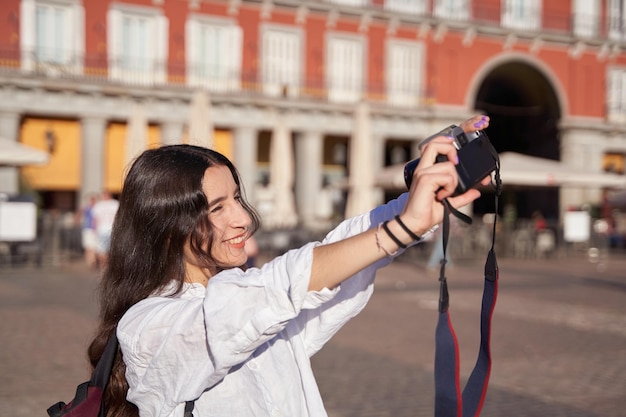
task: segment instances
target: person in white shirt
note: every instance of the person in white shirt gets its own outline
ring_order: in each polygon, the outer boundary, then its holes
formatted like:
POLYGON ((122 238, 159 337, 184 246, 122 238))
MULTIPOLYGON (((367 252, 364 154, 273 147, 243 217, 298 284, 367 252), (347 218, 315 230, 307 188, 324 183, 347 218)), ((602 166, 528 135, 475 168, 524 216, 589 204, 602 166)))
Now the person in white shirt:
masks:
POLYGON ((106 264, 108 259, 108 255, 113 224, 119 205, 118 200, 114 199, 110 192, 103 191, 100 198, 93 206, 92 211, 93 221, 96 233, 96 254, 98 266, 102 269, 106 264))
MULTIPOLYGON (((309 361, 342 326, 364 308, 372 293, 376 270, 389 263, 400 252, 428 235, 443 218, 442 199, 452 195, 457 184, 457 154, 451 138, 439 137, 426 145, 409 191, 398 198, 359 216, 343 221, 320 242, 313 242, 289 251, 258 268, 246 268, 245 243, 259 227, 261 221, 245 200, 238 172, 226 157, 209 149, 188 145, 171 145, 144 151, 135 161, 126 177, 112 234, 109 260, 100 289, 101 317, 98 331, 89 348, 90 363, 96 365, 109 337, 116 332, 121 348, 104 398, 109 416, 183 416, 186 401, 195 401, 193 416, 246 417, 269 416, 302 417, 322 417, 327 415, 309 361), (445 154, 451 162, 435 163, 436 154, 445 154)), ((454 207, 465 206, 481 194, 475 188, 448 200, 454 207)))

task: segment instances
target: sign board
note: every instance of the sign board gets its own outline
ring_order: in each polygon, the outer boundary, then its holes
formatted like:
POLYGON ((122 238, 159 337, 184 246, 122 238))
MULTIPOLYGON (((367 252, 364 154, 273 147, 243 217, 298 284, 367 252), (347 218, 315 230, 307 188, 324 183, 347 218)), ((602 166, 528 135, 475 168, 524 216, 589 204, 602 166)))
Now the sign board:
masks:
POLYGON ((37 209, 35 204, 31 202, 14 202, 0 201, 0 241, 9 242, 15 242, 32 241, 36 239, 37 233, 37 209))
POLYGON ((590 240, 591 218, 589 213, 585 211, 573 211, 571 212, 565 212, 564 217, 564 240, 567 242, 586 242, 590 240))

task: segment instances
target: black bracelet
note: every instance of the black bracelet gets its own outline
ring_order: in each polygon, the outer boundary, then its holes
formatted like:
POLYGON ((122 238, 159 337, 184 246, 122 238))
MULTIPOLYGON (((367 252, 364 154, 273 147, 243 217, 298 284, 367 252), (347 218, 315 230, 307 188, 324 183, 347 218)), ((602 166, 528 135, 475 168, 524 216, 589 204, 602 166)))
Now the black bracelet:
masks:
POLYGON ((421 236, 416 235, 416 234, 407 227, 401 220, 399 215, 396 215, 394 218, 397 222, 408 235, 415 241, 421 240, 421 236))
POLYGON ((403 249, 407 248, 407 246, 400 241, 389 229, 387 225, 388 221, 384 221, 386 222, 383 222, 382 226, 384 230, 387 234, 399 247, 403 249))

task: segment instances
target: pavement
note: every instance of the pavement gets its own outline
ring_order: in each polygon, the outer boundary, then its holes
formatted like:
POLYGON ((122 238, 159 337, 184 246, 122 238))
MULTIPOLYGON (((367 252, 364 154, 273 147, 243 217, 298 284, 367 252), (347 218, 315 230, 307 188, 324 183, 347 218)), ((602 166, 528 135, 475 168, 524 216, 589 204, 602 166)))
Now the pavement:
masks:
MULTIPOLYGON (((500 282, 498 299, 493 319, 492 342, 493 369, 482 416, 559 417, 626 417, 626 257, 623 253, 590 260, 583 252, 549 259, 499 259, 500 282)), ((330 417, 410 417, 433 416, 434 381, 433 377, 434 333, 437 317, 438 284, 435 273, 425 268, 426 253, 398 260, 378 273, 376 292, 364 311, 344 327, 311 361, 330 417)), ((97 321, 97 304, 94 292, 99 280, 99 274, 89 270, 79 259, 56 266, 0 267, 0 417, 27 417, 46 416, 47 407, 60 400, 71 401, 77 384, 88 379, 88 366, 85 353, 97 321)), ((450 290, 450 312, 460 347, 461 377, 463 382, 473 367, 479 343, 478 323, 483 282, 483 259, 457 261, 447 274, 450 290)))

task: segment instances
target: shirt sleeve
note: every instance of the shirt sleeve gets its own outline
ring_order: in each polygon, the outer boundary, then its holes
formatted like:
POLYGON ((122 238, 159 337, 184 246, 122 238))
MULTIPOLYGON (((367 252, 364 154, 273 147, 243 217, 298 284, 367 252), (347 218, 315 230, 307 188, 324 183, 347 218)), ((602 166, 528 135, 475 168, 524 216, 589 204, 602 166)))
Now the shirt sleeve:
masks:
MULTIPOLYGON (((337 295, 327 302, 320 306, 312 309, 304 309, 297 319, 291 322, 287 330, 291 335, 298 334, 303 338, 307 354, 311 356, 320 350, 327 341, 346 323, 363 309, 372 295, 375 276, 377 270, 389 264, 393 259, 401 254, 404 250, 400 250, 392 257, 388 256, 362 270, 346 280, 339 286, 337 295)), ((374 227, 378 227, 379 223, 388 220, 401 213, 406 203, 409 194, 405 193, 398 198, 376 208, 370 212, 344 221, 328 234, 321 244, 331 243, 357 234, 374 227)), ((430 232, 423 235, 422 239, 427 236, 430 232)), ((413 244, 418 244, 421 240, 413 244)))
POLYGON ((159 416, 169 415, 179 403, 196 399, 205 390, 220 382, 232 368, 246 361, 258 347, 276 336, 304 308, 316 308, 334 297, 337 291, 325 290, 313 293, 308 292, 313 242, 299 249, 292 250, 277 258, 260 269, 252 268, 245 272, 237 268, 221 272, 210 279, 206 289, 199 285, 186 285, 184 293, 174 297, 158 296, 148 298, 129 309, 118 325, 117 332, 127 368, 126 375, 129 385, 128 400, 136 404, 142 411, 142 415, 159 416))

